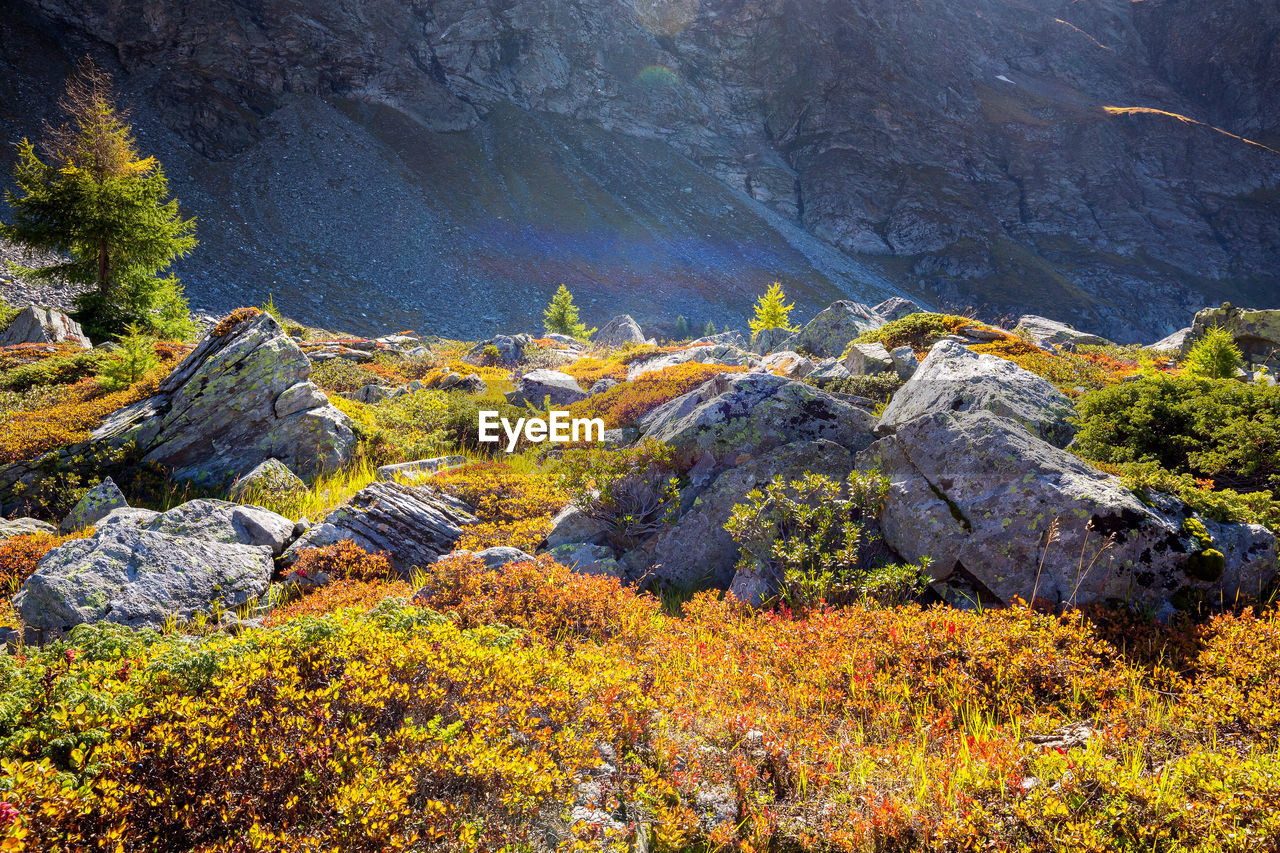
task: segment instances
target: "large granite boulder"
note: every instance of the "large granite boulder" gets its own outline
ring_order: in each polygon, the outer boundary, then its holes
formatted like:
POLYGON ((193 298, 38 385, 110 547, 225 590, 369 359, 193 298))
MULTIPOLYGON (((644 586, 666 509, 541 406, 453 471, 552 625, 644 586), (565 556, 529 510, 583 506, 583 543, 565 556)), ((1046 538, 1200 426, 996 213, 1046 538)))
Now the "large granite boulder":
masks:
POLYGON ((1154 343, 1148 345, 1143 348, 1153 353, 1169 353, 1182 354, 1188 347, 1188 341, 1192 333, 1191 326, 1177 331, 1154 343))
POLYGON ((85 494, 62 521, 60 525, 61 532, 68 533, 88 528, 115 510, 129 507, 126 498, 112 479, 108 477, 85 494))
POLYGON ((752 352, 762 355, 767 355, 781 349, 786 341, 794 334, 794 330, 778 327, 764 329, 754 335, 750 348, 752 352))
POLYGON ((881 343, 850 343, 843 358, 843 364, 850 376, 865 376, 879 374, 894 369, 894 363, 890 354, 881 343))
POLYGON ((756 369, 777 375, 799 379, 803 378, 814 370, 815 365, 812 360, 791 351, 782 350, 763 357, 756 369))
POLYGON ((834 303, 816 315, 796 333, 784 342, 782 347, 819 358, 838 357, 842 355, 850 342, 860 334, 883 325, 884 321, 869 307, 861 303, 841 300, 834 303))
POLYGON ((467 360, 477 364, 483 363, 486 358, 486 349, 492 345, 497 351, 498 362, 507 365, 515 365, 523 360, 525 348, 531 343, 532 339, 528 334, 513 335, 498 335, 491 339, 476 343, 467 355, 467 360))
POLYGON ((697 338, 690 343, 694 346, 723 344, 729 345, 743 349, 747 349, 748 341, 742 332, 737 330, 727 330, 722 332, 697 338))
MULTIPOLYGON (((89 443, 62 451, 69 459, 97 446, 119 447, 132 442, 144 461, 170 468, 175 479, 210 486, 224 485, 273 457, 305 477, 338 468, 357 444, 352 424, 309 379, 311 366, 305 355, 270 315, 263 313, 234 322, 226 321, 208 332, 181 364, 160 385, 156 394, 109 416, 91 435, 89 443)), ((40 476, 39 468, 21 463, 0 470, 0 496, 14 483, 40 476)))
POLYGON ((807 472, 826 475, 842 481, 854 467, 852 454, 846 448, 827 440, 791 442, 724 472, 705 489, 671 527, 662 532, 646 547, 652 565, 638 580, 648 580, 676 588, 728 588, 733 583, 740 548, 724 528, 735 505, 745 502, 747 493, 770 483, 797 480, 807 472))
POLYGON ((763 373, 721 374, 691 392, 665 403, 640 420, 643 436, 666 443, 674 448, 679 464, 690 467, 708 457, 719 469, 792 442, 825 439, 852 451, 868 446, 876 420, 872 413, 803 382, 763 373))
POLYGON ((235 507, 218 502, 196 501, 157 515, 124 518, 131 510, 117 510, 86 539, 72 540, 47 554, 12 602, 24 623, 49 637, 84 622, 111 621, 135 627, 161 628, 169 617, 184 621, 220 602, 228 610, 258 600, 267 589, 274 567, 272 556, 283 544, 271 513, 257 508, 235 507))
POLYGON ((612 319, 596 332, 592 339, 594 343, 605 346, 617 347, 629 344, 644 344, 646 339, 638 323, 629 315, 624 314, 612 319))
POLYGON ((1275 536, 1258 525, 1219 525, 1213 546, 1224 543, 1230 553, 1213 554, 1184 526, 1190 512, 1177 500, 1161 508, 1145 505, 1115 477, 1100 472, 1075 457, 1039 439, 1017 423, 981 409, 957 414, 934 412, 909 421, 859 455, 858 468, 883 472, 892 482, 881 519, 885 543, 907 561, 932 558, 935 588, 953 600, 1000 604, 1034 596, 1065 604, 1114 599, 1164 615, 1223 593, 1226 599, 1254 595, 1274 577, 1277 553, 1275 536))
POLYGON ((465 527, 475 522, 471 508, 431 487, 412 487, 396 483, 376 482, 359 492, 346 504, 336 509, 292 544, 284 556, 286 564, 291 563, 302 549, 331 545, 349 539, 370 553, 385 552, 396 571, 406 576, 416 567, 425 567, 453 549, 465 527))
POLYGON ((719 343, 695 346, 669 353, 665 353, 633 364, 628 368, 628 381, 633 380, 645 374, 661 371, 673 366, 689 363, 718 364, 729 366, 740 366, 755 367, 761 359, 732 344, 719 343))
POLYGON ((1080 345, 1109 345, 1111 342, 1099 336, 1077 330, 1066 324, 1036 315, 1024 315, 1019 319, 1014 332, 1026 335, 1037 346, 1043 349, 1055 351, 1060 349, 1073 350, 1080 345))
POLYGON ((515 390, 507 394, 508 401, 517 406, 531 405, 539 409, 548 403, 553 407, 562 407, 586 398, 587 394, 573 377, 563 372, 547 369, 537 369, 524 374, 516 383, 515 390))
POLYGON ((1205 309, 1196 314, 1190 332, 1183 344, 1183 355, 1210 328, 1221 327, 1230 333, 1246 362, 1255 365, 1265 365, 1273 369, 1280 368, 1280 309, 1250 310, 1233 307, 1230 303, 1224 303, 1221 307, 1205 309))
POLYGON ((1071 441, 1075 430, 1070 420, 1075 415, 1071 401, 1046 380, 1009 361, 990 354, 976 354, 959 343, 944 340, 934 345, 904 386, 896 392, 881 416, 879 432, 887 432, 922 415, 941 412, 958 413, 986 410, 1021 423, 1041 438, 1058 447, 1063 447, 1071 441))
POLYGON ((90 350, 93 346, 78 324, 65 314, 53 309, 31 305, 21 311, 0 335, 0 347, 29 343, 66 343, 90 350))
POLYGON ((59 529, 52 525, 38 519, 27 517, 21 517, 16 519, 0 520, 0 541, 14 537, 40 533, 50 535, 57 535, 59 529))
POLYGON ((249 502, 265 500, 279 502, 297 498, 306 493, 307 489, 305 483, 281 461, 273 457, 264 461, 234 483, 230 491, 230 497, 237 502, 249 502))
POLYGON ((909 299, 901 297, 892 297, 872 307, 871 311, 885 323, 897 320, 915 313, 920 313, 923 309, 916 303, 909 299))

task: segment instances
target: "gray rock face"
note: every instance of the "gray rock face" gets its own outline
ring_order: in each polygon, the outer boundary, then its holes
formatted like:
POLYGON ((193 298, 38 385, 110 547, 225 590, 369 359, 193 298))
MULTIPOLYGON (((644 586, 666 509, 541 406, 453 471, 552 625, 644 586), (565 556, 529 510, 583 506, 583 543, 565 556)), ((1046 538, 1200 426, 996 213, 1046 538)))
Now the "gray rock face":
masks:
POLYGON ((722 467, 742 457, 753 457, 792 442, 825 439, 852 451, 869 445, 876 419, 870 413, 807 384, 768 374, 721 374, 695 390, 655 409, 639 422, 645 436, 671 445, 680 461, 689 467, 707 455, 722 467))
POLYGON ((531 341, 530 335, 498 335, 488 340, 477 343, 469 352, 467 358, 474 363, 481 363, 484 358, 484 353, 488 346, 493 346, 497 349, 499 362, 508 365, 514 365, 523 361, 525 348, 531 341))
POLYGON ((603 576, 623 579, 626 575, 626 569, 617 559, 614 551, 606 545, 594 545, 586 543, 567 543, 551 549, 550 554, 558 562, 582 574, 603 576))
POLYGON ((631 344, 643 344, 646 340, 639 325, 630 315, 625 314, 613 318, 596 332, 592 339, 594 343, 606 346, 616 347, 631 344))
POLYGON ((1026 333, 1036 346, 1052 351, 1062 349, 1071 350, 1080 345, 1107 345, 1112 343, 1099 336, 1079 331, 1066 324, 1035 315, 1023 315, 1015 326, 1015 332, 1026 333))
POLYGON ((458 455, 452 455, 394 464, 383 466, 378 469, 378 478, 383 481, 390 482, 402 479, 413 481, 425 479, 440 471, 466 464, 466 457, 458 455))
POLYGON ((141 522, 140 528, 175 537, 194 538, 209 542, 267 547, 273 556, 281 555, 292 536, 295 524, 292 520, 261 507, 235 504, 223 501, 202 499, 185 503, 141 522))
POLYGON ((1175 332, 1156 342, 1143 348, 1149 351, 1160 353, 1183 353, 1187 347, 1192 331, 1191 326, 1175 332))
POLYGON ((751 349, 755 354, 766 355, 772 353, 782 348, 784 344, 794 333, 790 330, 776 327, 762 330, 753 337, 751 349))
POLYGON ((34 518, 25 517, 9 520, 0 520, 0 541, 17 536, 39 533, 54 535, 58 534, 58 529, 52 525, 34 518))
POLYGON ((553 519, 551 531, 547 535, 545 545, 549 549, 565 544, 580 543, 599 544, 603 542, 606 532, 605 526, 600 522, 588 516, 575 506, 569 505, 562 510, 553 519))
POLYGON ((238 502, 269 499, 274 500, 283 500, 304 494, 307 490, 304 482, 281 461, 273 457, 264 461, 234 483, 229 493, 231 498, 238 502))
POLYGON ((747 341, 743 333, 737 330, 727 330, 719 333, 698 338, 690 343, 695 346, 708 345, 728 345, 743 349, 747 348, 747 341))
POLYGON ((589 390, 589 395, 593 396, 602 393, 619 384, 617 380, 610 377, 603 377, 595 382, 589 390))
POLYGON ((881 343, 851 343, 843 360, 843 365, 851 376, 862 376, 878 374, 894 369, 894 362, 889 353, 881 343))
POLYGON ((309 381, 310 365, 305 355, 270 316, 264 313, 240 323, 220 337, 208 332, 192 352, 159 386, 157 394, 111 415, 92 434, 91 441, 117 446, 133 440, 147 461, 171 468, 175 479, 211 485, 227 482, 273 457, 305 477, 338 467, 357 443, 349 418, 329 404, 324 394, 309 381))
POLYGON ((759 358, 734 345, 733 344, 706 344, 659 355, 652 358, 634 363, 628 368, 628 381, 633 380, 648 373, 660 371, 676 365, 694 362, 708 364, 720 364, 730 366, 756 366, 759 362, 759 358))
POLYGON ((880 431, 889 431, 923 415, 944 412, 957 413, 986 410, 1019 422, 1056 447, 1064 447, 1075 434, 1069 419, 1075 414, 1071 401, 1046 380, 1008 361, 989 354, 979 355, 952 341, 941 341, 934 346, 907 383, 895 393, 881 416, 880 431))
POLYGON ((791 378, 801 379, 813 372, 815 365, 812 360, 791 351, 783 350, 771 354, 763 358, 755 369, 791 378))
POLYGON ((114 510, 129 507, 126 498, 111 478, 108 477, 84 495, 72 510, 63 520, 60 525, 61 532, 66 533, 84 529, 96 523, 114 510))
POLYGON ((1247 310, 1234 307, 1228 302, 1219 307, 1202 310, 1195 315, 1190 334, 1184 340, 1182 351, 1184 355, 1208 328, 1220 327, 1230 332, 1245 361, 1252 365, 1264 365, 1273 369, 1280 368, 1280 309, 1258 310, 1247 310))
POLYGON ((30 305, 19 313, 5 330, 0 333, 0 347, 29 343, 70 343, 85 349, 92 349, 92 344, 84 334, 79 324, 57 310, 30 305))
POLYGON ((871 311, 885 322, 894 321, 915 313, 920 313, 923 309, 914 301, 901 297, 893 297, 875 305, 871 311))
POLYGON ((784 348, 822 358, 841 356, 850 342, 860 334, 883 325, 884 321, 877 316, 871 308, 861 303, 849 301, 837 301, 820 312, 802 327, 800 331, 785 341, 784 348))
POLYGON ((513 563, 533 561, 533 556, 520 549, 508 546, 497 546, 474 552, 475 556, 483 562, 487 568, 498 568, 513 563))
POLYGON ((1079 603, 1098 600, 1121 600, 1168 616, 1174 609, 1223 592, 1230 601, 1238 591, 1253 596, 1275 575, 1275 537, 1263 530, 1237 524, 1217 535, 1231 553, 1217 571, 1200 555, 1201 546, 1182 530, 1187 510, 1175 500, 1167 510, 1146 506, 1116 479, 1035 437, 1012 421, 981 410, 959 414, 933 413, 899 426, 895 435, 876 442, 858 458, 858 468, 880 470, 892 481, 881 522, 885 542, 907 561, 932 557, 936 586, 954 599, 976 598, 988 603, 1009 603, 1016 596, 1079 603), (1049 543, 1049 529, 1057 518, 1055 540, 1049 543))
POLYGON ((220 602, 229 610, 260 598, 267 588, 274 568, 270 548, 174 535, 129 524, 109 524, 97 530, 91 538, 71 541, 47 554, 14 599, 14 606, 26 625, 52 634, 86 622, 109 621, 136 627, 160 628, 169 617, 184 621, 220 602))
POLYGON ((379 482, 372 484, 355 495, 349 503, 333 511, 290 546, 285 556, 286 563, 292 562, 302 549, 329 546, 347 538, 370 553, 386 552, 395 570, 406 576, 415 567, 424 567, 451 550, 461 536, 464 527, 476 522, 468 506, 431 488, 379 482))
POLYGON ((911 347, 905 345, 896 348, 890 352, 890 358, 897 373, 902 380, 910 379, 919 367, 919 361, 911 347))
POLYGON ((841 481, 853 468, 853 457, 847 449, 829 441, 821 440, 786 444, 723 473, 702 492, 691 507, 668 529, 660 534, 648 549, 652 554, 652 567, 645 573, 648 579, 679 588, 728 588, 734 582, 739 547, 724 529, 735 505, 745 501, 745 495, 753 489, 762 488, 771 482, 797 480, 806 472, 820 473, 841 481))
POLYGON ((516 384, 516 389, 507 395, 508 401, 516 405, 531 405, 540 409, 548 401, 552 407, 562 407, 586 398, 587 394, 574 378, 562 372, 546 369, 537 369, 524 374, 516 384))

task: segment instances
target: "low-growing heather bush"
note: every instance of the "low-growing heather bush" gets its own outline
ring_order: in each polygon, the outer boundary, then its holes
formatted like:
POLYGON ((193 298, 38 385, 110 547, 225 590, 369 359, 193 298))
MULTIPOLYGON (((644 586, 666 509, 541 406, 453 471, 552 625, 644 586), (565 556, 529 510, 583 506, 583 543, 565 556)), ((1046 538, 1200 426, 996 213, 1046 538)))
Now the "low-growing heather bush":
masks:
POLYGON ((845 394, 864 398, 879 402, 888 400, 905 382, 895 371, 888 371, 879 374, 855 376, 828 382, 811 381, 807 378, 803 381, 832 393, 845 394))
POLYGON ((276 627, 299 618, 321 616, 348 610, 371 610, 389 599, 407 599, 414 593, 409 584, 401 580, 384 580, 334 580, 309 592, 297 599, 274 609, 269 613, 265 621, 266 627, 276 627))
POLYGON ((379 378, 361 365, 355 362, 340 358, 333 358, 314 366, 311 372, 311 380, 324 390, 330 392, 357 392, 367 384, 378 384, 379 378))
POLYGON ((1153 462, 1171 472, 1212 480, 1219 487, 1245 491, 1274 487, 1280 470, 1280 388, 1231 380, 1211 380, 1160 375, 1099 390, 1082 397, 1076 404, 1080 426, 1075 447, 1083 457, 1107 463, 1153 462))
POLYGON ((14 596, 29 576, 34 573, 39 562, 48 552, 67 541, 70 537, 38 532, 11 537, 0 541, 0 597, 7 598, 14 596))
POLYGON ((478 523, 466 528, 458 548, 472 550, 508 545, 532 552, 550 531, 552 518, 568 503, 568 495, 555 485, 542 470, 516 467, 504 462, 481 462, 446 470, 435 475, 431 482, 443 491, 475 508, 478 523))
MULTIPOLYGON (((0 390, 21 392, 40 386, 73 384, 85 378, 96 375, 105 356, 101 351, 75 349, 64 354, 58 354, 13 367, 0 373, 0 390)), ((62 347, 57 352, 66 352, 62 347)))
POLYGON ((1175 496, 1201 515, 1220 522, 1237 522, 1261 524, 1275 530, 1280 529, 1280 503, 1270 489, 1242 493, 1228 488, 1215 488, 1212 480, 1196 478, 1189 474, 1170 472, 1155 462, 1135 462, 1115 464, 1092 462, 1101 469, 1116 475, 1142 499, 1150 501, 1149 492, 1157 492, 1175 496))
POLYGON ((992 354, 1010 361, 1050 381, 1067 396, 1075 397, 1084 392, 1110 387, 1140 372, 1156 372, 1155 361, 1134 348, 1081 346, 1074 352, 1049 353, 1022 339, 1011 336, 1005 339, 973 346, 973 352, 992 354))
POLYGON ((80 380, 52 405, 40 409, 11 411, 0 420, 0 463, 31 459, 45 452, 86 440, 91 432, 107 415, 153 393, 169 367, 163 366, 130 388, 111 392, 104 391, 94 377, 80 380))
POLYGON ((619 360, 600 357, 586 356, 564 366, 562 371, 573 377, 584 390, 588 390, 599 380, 607 378, 620 382, 625 382, 627 377, 627 366, 619 360))
POLYGON ((302 550, 291 567, 292 573, 304 578, 316 578, 324 576, 332 580, 345 580, 370 582, 387 581, 391 575, 391 563, 384 553, 369 553, 350 540, 342 540, 332 545, 302 550))
POLYGON ((862 333, 853 341, 857 343, 881 343, 888 351, 904 345, 909 346, 918 353, 928 350, 936 342, 949 335, 956 334, 961 327, 976 324, 973 320, 960 316, 922 312, 909 315, 887 323, 879 328, 862 333))
POLYGON ((743 372, 746 368, 689 362, 646 374, 571 405, 568 410, 575 417, 603 419, 607 429, 628 426, 666 402, 694 390, 718 374, 743 372))

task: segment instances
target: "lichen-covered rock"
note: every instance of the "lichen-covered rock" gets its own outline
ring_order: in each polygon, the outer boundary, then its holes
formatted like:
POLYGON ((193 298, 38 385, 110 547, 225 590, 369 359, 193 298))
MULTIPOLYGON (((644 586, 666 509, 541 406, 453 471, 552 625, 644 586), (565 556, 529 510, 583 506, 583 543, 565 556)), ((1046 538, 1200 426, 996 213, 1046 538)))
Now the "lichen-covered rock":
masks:
POLYGON ((861 303, 844 300, 834 303, 816 315, 796 333, 784 342, 782 347, 819 358, 838 357, 842 355, 851 341, 862 333, 882 326, 884 321, 877 316, 871 308, 861 303))
POLYGON ((734 579, 740 548, 724 528, 736 504, 743 503, 748 492, 775 482, 787 482, 798 479, 807 472, 826 475, 842 481, 853 468, 853 457, 847 449, 829 441, 822 440, 790 443, 724 472, 707 487, 673 525, 659 534, 647 550, 653 555, 652 564, 645 573, 646 578, 679 588, 728 588, 734 579))
POLYGON ((171 468, 175 479, 210 485, 222 484, 248 472, 273 457, 304 477, 339 467, 357 443, 351 423, 309 379, 311 363, 271 316, 264 313, 207 333, 185 360, 162 382, 155 395, 115 413, 93 432, 90 441, 118 445, 134 441, 144 460, 171 468))
POLYGON ((507 394, 508 401, 517 406, 531 405, 539 409, 548 403, 554 407, 562 407, 588 397, 573 377, 559 371, 544 369, 538 369, 526 373, 517 381, 515 390, 507 394))
POLYGON ((1280 309, 1252 310, 1237 308, 1225 302, 1221 307, 1204 309, 1196 314, 1189 335, 1183 340, 1183 355, 1210 328, 1221 327, 1230 333, 1246 362, 1253 365, 1265 365, 1273 369, 1280 368, 1280 309))
POLYGON ((778 327, 764 329, 754 335, 750 349, 757 354, 766 355, 782 349, 785 342, 794 334, 794 330, 778 327))
POLYGON ((285 555, 285 563, 291 563, 302 549, 331 545, 343 540, 350 540, 371 553, 385 552, 396 571, 407 577, 414 567, 425 567, 453 549, 465 527, 476 522, 470 507, 430 487, 412 487, 395 483, 377 482, 360 491, 347 503, 332 512, 291 545, 285 555))
POLYGON ((92 349, 92 344, 77 323, 65 314, 53 309, 31 305, 21 311, 0 334, 0 347, 28 343, 70 343, 85 349, 92 349))
POLYGON ((467 460, 465 456, 457 455, 446 456, 381 466, 378 470, 378 479, 383 481, 390 482, 402 479, 412 481, 422 480, 440 471, 466 464, 467 460))
POLYGON ((278 502, 296 498, 306 493, 307 488, 304 482, 281 461, 273 457, 264 461, 234 483, 230 491, 230 497, 237 502, 252 502, 265 501, 278 502))
POLYGON ((108 621, 135 627, 161 628, 167 619, 188 620, 219 602, 229 610, 258 599, 267 590, 273 570, 271 548, 174 535, 129 524, 109 524, 97 530, 91 538, 70 541, 46 555, 12 602, 23 622, 50 637, 81 623, 108 621))
POLYGON ((1037 596, 1057 603, 1119 600, 1167 616, 1175 610, 1209 598, 1255 595, 1275 577, 1276 538, 1265 529, 1243 525, 1219 527, 1211 545, 1222 544, 1231 554, 1218 560, 1184 526, 1189 513, 1181 502, 1167 498, 1165 507, 1147 506, 1114 477, 1037 438, 1020 425, 983 409, 958 414, 930 413, 900 425, 894 435, 876 442, 858 457, 858 468, 879 471, 890 477, 891 485, 880 521, 885 542, 907 562, 931 557, 936 588, 953 600, 1001 604, 1037 596))
POLYGON ((771 354, 763 358, 756 369, 782 376, 799 379, 803 378, 813 371, 815 366, 812 360, 791 351, 782 350, 771 354))
POLYGON ((695 346, 710 345, 727 345, 743 349, 747 348, 747 341, 742 332, 737 330, 727 330, 722 332, 697 338, 690 343, 695 346))
POLYGON ((116 509, 129 507, 126 498, 111 478, 107 477, 83 496, 71 511, 62 521, 60 525, 61 532, 66 533, 84 529, 91 526, 116 509))
POLYGON ((0 541, 17 536, 28 535, 39 533, 54 535, 58 534, 58 529, 52 525, 34 518, 23 517, 9 520, 0 520, 0 541))
POLYGON ((879 432, 888 432, 922 415, 940 412, 959 413, 984 409, 1021 423, 1041 438, 1059 447, 1065 447, 1074 435, 1074 427, 1070 420, 1074 414, 1072 403, 1049 382, 1009 361, 989 354, 977 354, 954 341, 941 341, 934 346, 907 383, 895 393, 881 416, 879 432))
POLYGON ((1024 315, 1019 320, 1015 328, 1015 332, 1027 335, 1036 346, 1053 351, 1061 349, 1073 350, 1078 345, 1109 345, 1111 342, 1097 335, 1079 331, 1066 324, 1036 315, 1024 315))
POLYGON ((706 344, 656 356, 652 358, 632 364, 628 371, 628 381, 633 380, 643 375, 663 370, 676 365, 689 363, 720 364, 730 366, 740 366, 755 367, 761 359, 731 344, 706 344))
POLYGON ((894 363, 889 353, 881 343, 853 343, 849 346, 843 359, 843 363, 845 368, 851 376, 867 376, 886 372, 894 368, 894 363))
POLYGON ((1187 348, 1187 344, 1192 332, 1191 327, 1187 327, 1171 334, 1154 343, 1148 345, 1143 348, 1154 353, 1170 353, 1181 354, 1187 348))
POLYGON ((551 531, 546 536, 545 547, 551 549, 563 544, 578 543, 598 544, 603 543, 607 528, 602 522, 587 515, 574 505, 568 505, 553 518, 551 531))
POLYGON ((523 361, 525 348, 531 343, 532 338, 526 334, 512 336, 506 335, 498 335, 491 339, 477 343, 467 354, 467 360, 479 365, 487 358, 486 351, 492 345, 497 351, 499 363, 510 365, 514 365, 523 361))
POLYGON ((885 323, 897 320, 915 313, 920 313, 923 309, 916 303, 909 299, 901 297, 892 297, 872 307, 871 311, 885 323))
POLYGON ((919 367, 919 360, 910 346, 905 345, 893 349, 889 354, 895 370, 900 378, 904 380, 910 379, 919 367))
POLYGON ((281 554, 292 537, 295 524, 292 520, 261 507, 235 504, 218 500, 199 499, 182 504, 141 523, 140 528, 172 536, 196 538, 204 541, 267 547, 273 556, 281 554))
POLYGON ((497 568, 514 563, 534 561, 534 557, 521 549, 509 546, 497 546, 474 552, 474 556, 480 560, 488 568, 497 568))
POLYGON ((869 445, 876 419, 872 414, 808 384, 768 374, 720 374, 693 391, 660 406, 640 420, 643 436, 671 445, 682 465, 691 466, 707 455, 721 468, 734 464, 741 457, 753 457, 792 442, 825 439, 855 451, 869 445))
POLYGON ((638 323, 629 315, 624 314, 613 318, 596 332, 592 339, 594 343, 604 346, 618 347, 630 344, 643 344, 646 339, 638 323))
POLYGON ((567 543, 551 549, 550 554, 558 562, 573 569, 580 574, 604 576, 622 579, 626 577, 626 569, 618 560, 614 551, 609 546, 584 543, 567 543))
POLYGON ((595 382, 589 390, 589 395, 593 396, 602 393, 619 384, 618 380, 611 377, 603 377, 595 382))

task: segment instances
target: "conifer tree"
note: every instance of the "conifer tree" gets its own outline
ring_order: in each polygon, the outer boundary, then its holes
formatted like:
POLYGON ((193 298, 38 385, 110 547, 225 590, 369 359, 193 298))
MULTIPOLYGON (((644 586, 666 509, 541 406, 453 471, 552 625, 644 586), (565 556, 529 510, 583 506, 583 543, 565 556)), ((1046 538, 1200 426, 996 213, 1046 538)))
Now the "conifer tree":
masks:
POLYGON ((753 338, 764 330, 778 328, 787 331, 796 331, 789 323, 789 316, 795 304, 786 304, 786 296, 779 282, 774 282, 763 296, 759 298, 755 306, 755 316, 749 323, 753 338))
POLYGON ((1210 379, 1226 379, 1233 378, 1236 370, 1242 365, 1242 354, 1235 344, 1231 333, 1220 327, 1215 326, 1206 330, 1203 336, 1194 343, 1186 359, 1184 367, 1187 374, 1210 379))
POLYGON ((572 295, 565 285, 561 284, 544 311, 544 324, 547 331, 567 335, 583 341, 587 340, 597 330, 593 328, 589 330, 579 320, 578 308, 574 305, 572 295))
POLYGON ((119 346, 103 364, 100 370, 99 384, 105 389, 115 391, 130 387, 145 377, 147 373, 159 366, 159 359, 155 353, 155 339, 141 332, 137 323, 131 323, 124 334, 119 337, 119 346))
POLYGON ((674 340, 685 340, 689 338, 689 327, 687 319, 682 314, 677 316, 675 323, 674 336, 674 340))
POLYGON ((12 225, 0 224, 0 236, 33 252, 53 252, 67 260, 40 268, 16 267, 20 273, 39 281, 93 287, 77 299, 77 318, 91 337, 108 338, 135 323, 144 331, 167 337, 186 337, 191 331, 187 305, 175 277, 160 274, 170 263, 188 254, 195 245, 194 220, 180 217, 177 201, 169 198, 167 180, 157 159, 140 154, 125 112, 117 108, 111 78, 86 58, 68 80, 60 106, 67 119, 61 126, 47 127, 40 148, 26 138, 18 144, 14 180, 17 190, 5 195, 12 212, 12 225))
POLYGON ((716 328, 714 322, 710 320, 708 320, 703 330, 703 337, 709 337, 716 334, 716 328))

